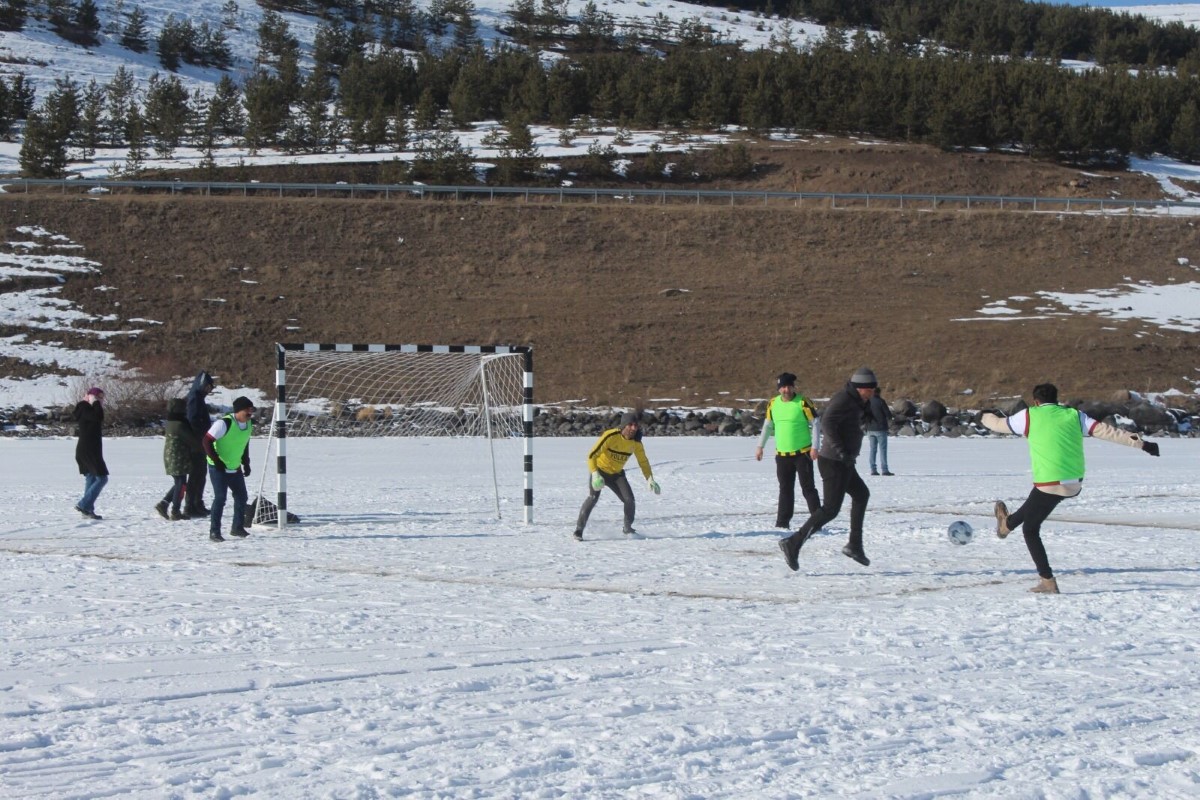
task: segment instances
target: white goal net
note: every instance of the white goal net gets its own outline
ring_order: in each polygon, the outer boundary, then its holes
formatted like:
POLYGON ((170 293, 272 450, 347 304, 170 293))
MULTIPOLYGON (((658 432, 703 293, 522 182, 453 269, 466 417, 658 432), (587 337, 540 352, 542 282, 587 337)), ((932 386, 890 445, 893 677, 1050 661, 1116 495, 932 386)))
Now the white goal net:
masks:
MULTIPOLYGON (((301 514, 320 503, 315 497, 310 501, 288 495, 289 470, 299 485, 301 476, 318 478, 324 466, 311 462, 301 439, 308 437, 376 438, 455 437, 477 441, 464 468, 463 484, 477 496, 487 496, 497 518, 502 517, 502 508, 519 499, 526 524, 532 521, 532 350, 527 347, 492 345, 277 344, 277 400, 254 504, 253 524, 287 526, 290 510, 301 514)), ((397 463, 397 469, 419 480, 422 473, 419 463, 397 463)), ((389 448, 399 462, 405 459, 403 448, 389 448)))

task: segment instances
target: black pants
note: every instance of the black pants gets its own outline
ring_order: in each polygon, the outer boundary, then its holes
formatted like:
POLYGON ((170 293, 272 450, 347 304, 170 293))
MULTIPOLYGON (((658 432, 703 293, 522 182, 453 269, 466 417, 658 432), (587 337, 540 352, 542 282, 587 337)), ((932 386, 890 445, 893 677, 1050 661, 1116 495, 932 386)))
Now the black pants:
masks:
POLYGON ((870 493, 865 483, 857 472, 855 465, 823 457, 818 457, 818 469, 822 478, 824 501, 793 536, 804 539, 839 515, 845 496, 849 494, 852 500, 850 524, 849 546, 862 552, 863 523, 870 493))
MULTIPOLYGON (((624 521, 623 530, 628 533, 632 528, 635 516, 636 506, 632 490, 624 471, 616 474, 611 474, 600 471, 600 475, 604 478, 605 485, 619 497, 624 505, 624 521)), ((586 526, 591 513, 601 494, 601 490, 592 490, 591 485, 591 475, 588 479, 589 493, 582 506, 579 513, 576 529, 582 532, 586 526)))
POLYGON ((177 475, 173 476, 174 485, 163 498, 163 502, 168 503, 175 512, 180 512, 180 504, 185 494, 186 486, 188 479, 188 475, 177 475))
POLYGON ((208 469, 207 459, 203 453, 193 453, 191 459, 191 467, 188 474, 185 509, 188 513, 204 508, 203 497, 208 469))
POLYGON ((1018 510, 1010 514, 1007 519, 1007 526, 1011 531, 1021 526, 1027 548, 1034 562, 1040 577, 1047 579, 1054 578, 1040 534, 1041 525, 1065 497, 1043 492, 1034 487, 1024 503, 1018 510))
POLYGON ((802 495, 806 501, 809 515, 815 514, 821 504, 820 497, 816 489, 815 482, 813 461, 808 453, 797 453, 790 455, 776 454, 775 458, 779 490, 779 499, 775 527, 788 528, 794 515, 795 499, 795 486, 798 477, 802 495))

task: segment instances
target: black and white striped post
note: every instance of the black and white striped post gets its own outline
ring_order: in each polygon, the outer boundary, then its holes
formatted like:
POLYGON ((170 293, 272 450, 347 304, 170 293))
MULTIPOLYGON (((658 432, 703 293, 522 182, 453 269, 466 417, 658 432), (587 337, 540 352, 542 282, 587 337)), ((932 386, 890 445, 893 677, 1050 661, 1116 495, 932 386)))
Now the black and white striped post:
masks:
POLYGON ((287 513, 287 488, 286 449, 287 437, 286 364, 286 351, 289 345, 277 344, 276 385, 277 394, 275 408, 274 434, 276 438, 277 502, 277 526, 280 531, 286 529, 287 513))

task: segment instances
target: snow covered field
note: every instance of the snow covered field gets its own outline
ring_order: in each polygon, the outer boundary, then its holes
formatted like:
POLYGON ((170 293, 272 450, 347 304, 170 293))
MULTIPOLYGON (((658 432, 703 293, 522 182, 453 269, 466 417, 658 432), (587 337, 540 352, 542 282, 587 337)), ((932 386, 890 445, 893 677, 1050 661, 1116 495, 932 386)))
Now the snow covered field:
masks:
POLYGON ((178 797, 415 798, 1194 797, 1200 794, 1200 618, 1196 551, 1200 440, 1162 439, 1163 457, 1089 440, 1088 489, 1052 516, 1044 535, 1064 593, 1054 598, 1026 593, 1036 579, 1019 533, 1001 542, 991 533, 991 501, 1019 502, 1029 490, 1024 441, 892 439, 893 478, 872 478, 865 540, 870 569, 841 556, 846 516, 805 545, 799 574, 785 569, 771 525, 776 487, 771 460, 753 461, 753 439, 646 439, 647 451, 664 489, 656 499, 635 479, 642 539, 621 537, 619 502, 605 495, 581 544, 569 538, 586 481, 583 439, 536 441, 535 525, 523 527, 516 499, 504 523, 488 518, 486 491, 456 489, 478 459, 473 444, 453 441, 292 441, 291 502, 306 524, 285 534, 254 528, 248 540, 209 544, 204 522, 163 522, 151 509, 166 487, 159 439, 106 440, 113 478, 96 506, 104 521, 86 521, 70 509, 83 485, 73 462, 73 440, 0 440, 0 567, 5 625, 0 660, 0 796, 15 798, 178 797), (947 524, 960 517, 977 526, 974 542, 956 547, 944 536, 947 524))

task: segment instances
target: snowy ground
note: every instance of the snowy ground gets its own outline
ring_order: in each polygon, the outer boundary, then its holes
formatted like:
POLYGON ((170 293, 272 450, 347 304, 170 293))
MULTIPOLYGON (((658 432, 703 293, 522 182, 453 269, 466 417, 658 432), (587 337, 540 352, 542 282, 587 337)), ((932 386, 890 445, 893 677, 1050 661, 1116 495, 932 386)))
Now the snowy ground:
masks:
POLYGON ((306 524, 285 534, 255 528, 249 540, 210 544, 202 522, 165 523, 150 508, 168 484, 161 472, 161 439, 108 440, 105 449, 114 477, 97 504, 104 521, 85 521, 70 510, 82 484, 72 461, 73 440, 0 440, 0 562, 5 628, 0 658, 0 796, 25 798, 166 797, 422 798, 1193 797, 1200 793, 1199 571, 1195 556, 1200 441, 1165 439, 1160 460, 1117 445, 1088 442, 1088 489, 1051 518, 1045 537, 1064 595, 1046 598, 1025 592, 1036 580, 1019 534, 1000 542, 989 527, 991 500, 1019 501, 1029 489, 1025 443, 1015 440, 892 439, 892 478, 872 478, 866 537, 870 569, 843 558, 844 516, 804 547, 799 574, 788 572, 775 545, 773 464, 754 461, 752 439, 646 439, 664 493, 656 499, 635 479, 642 539, 623 538, 616 498, 602 499, 582 544, 569 538, 585 484, 583 439, 536 441, 536 524, 488 519, 485 490, 456 490, 476 456, 464 441, 291 441, 291 498, 306 524), (956 547, 945 538, 946 524, 960 517, 977 526, 974 542, 956 547))

